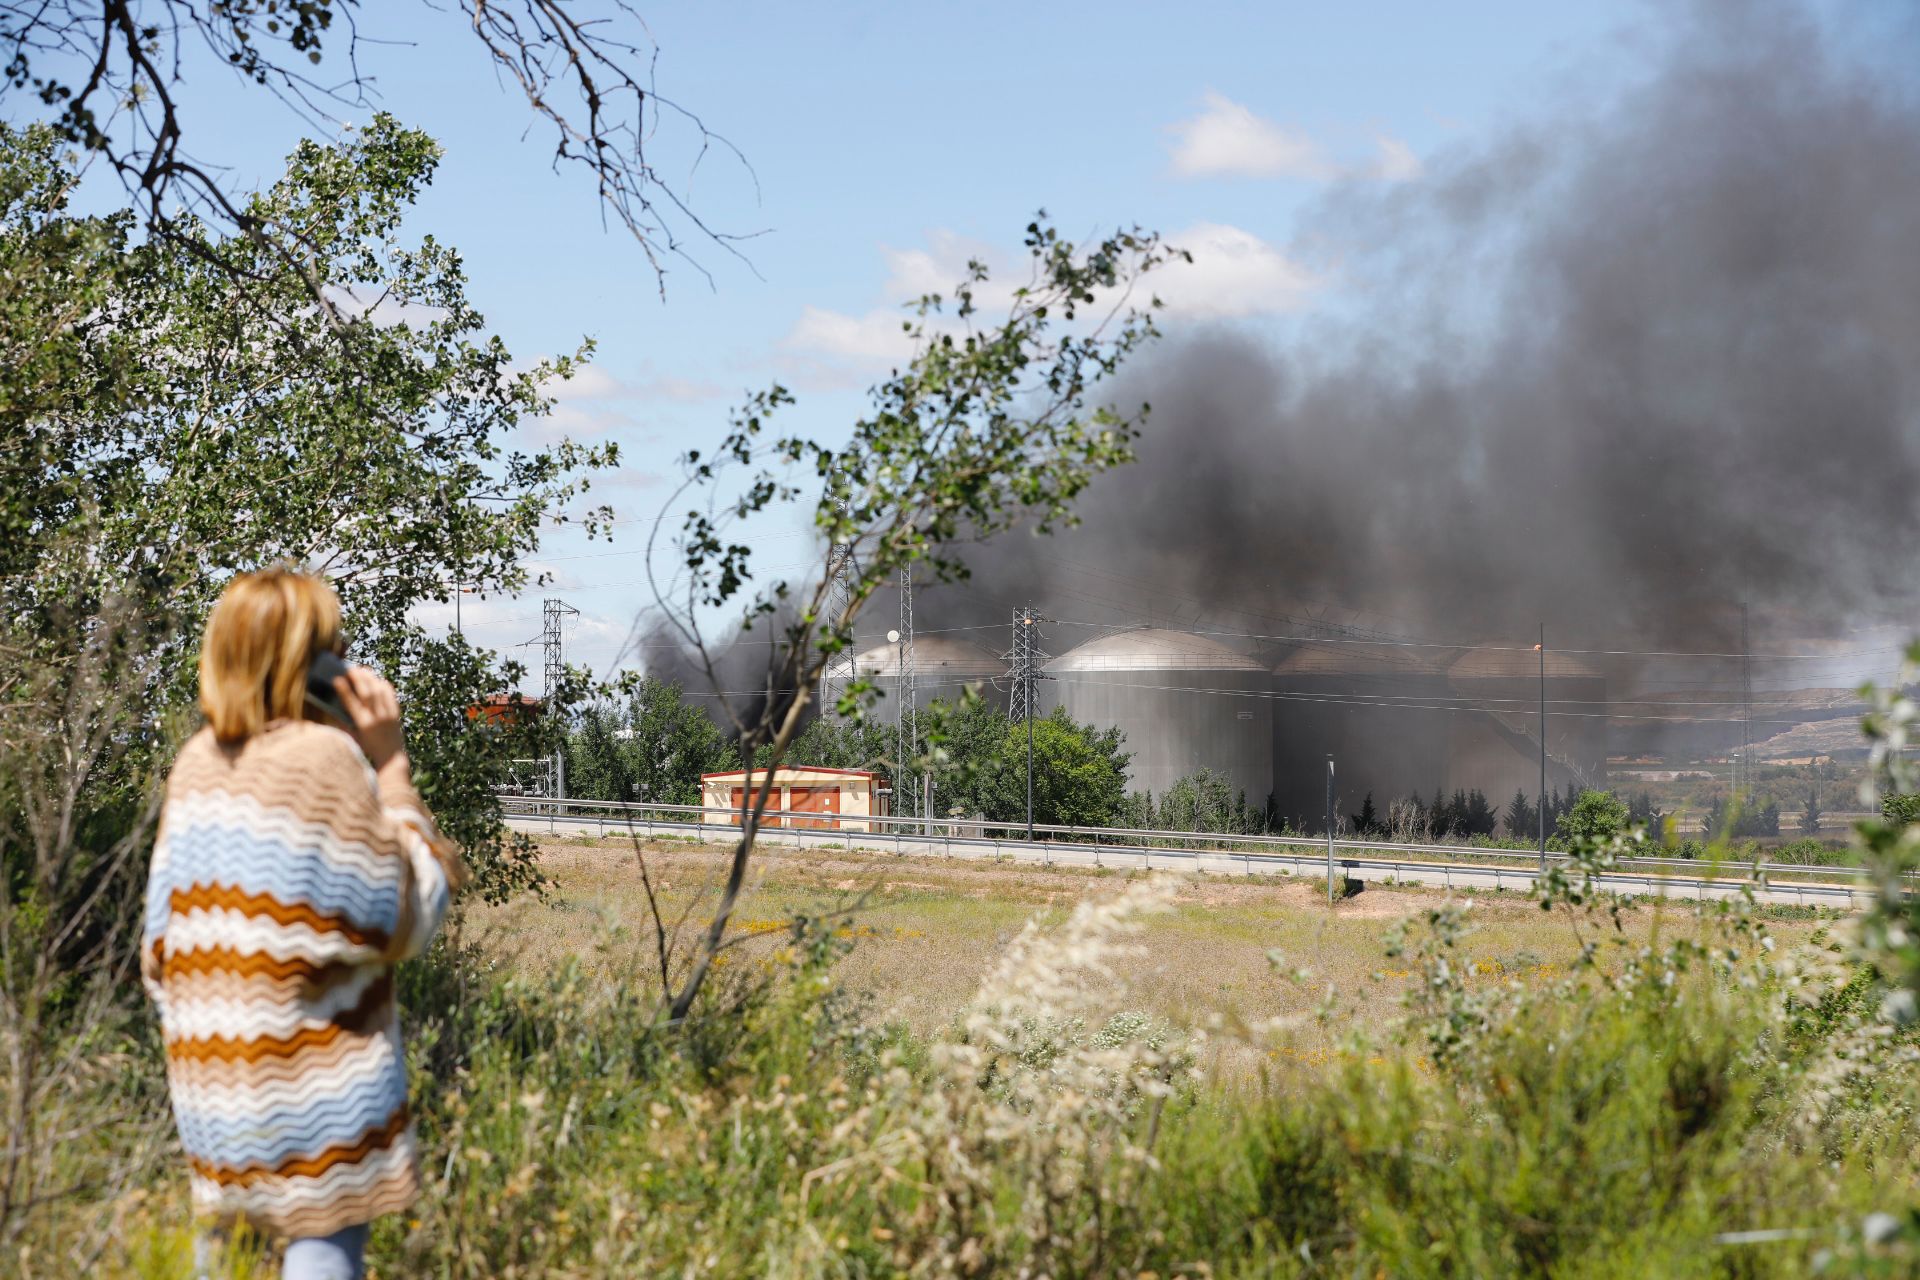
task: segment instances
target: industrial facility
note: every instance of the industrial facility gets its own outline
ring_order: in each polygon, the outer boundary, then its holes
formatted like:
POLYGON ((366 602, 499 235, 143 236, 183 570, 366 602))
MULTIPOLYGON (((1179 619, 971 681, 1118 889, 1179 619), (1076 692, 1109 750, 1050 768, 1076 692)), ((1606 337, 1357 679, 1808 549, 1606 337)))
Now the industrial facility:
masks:
POLYGON ((1130 754, 1129 787, 1162 796, 1176 781, 1205 767, 1227 776, 1255 807, 1261 806, 1273 784, 1273 725, 1268 673, 1262 663, 1217 640, 1202 635, 1150 627, 1113 632, 1088 641, 1044 664, 1040 700, 1043 713, 1058 705, 1078 722, 1122 729, 1130 754))
MULTIPOLYGON (((1042 618, 1024 607, 1015 611, 1012 652, 1002 656, 982 642, 948 633, 911 636, 911 608, 903 609, 903 629, 855 655, 849 667, 878 684, 897 710, 909 717, 935 699, 953 699, 969 684, 1019 719, 1030 705, 1040 716, 1061 708, 1077 722, 1124 733, 1129 789, 1162 798, 1179 781, 1205 769, 1221 776, 1253 807, 1308 830, 1324 824, 1328 758, 1334 760, 1337 813, 1355 813, 1370 792, 1379 812, 1398 798, 1480 790, 1496 808, 1518 791, 1541 791, 1541 715, 1544 698, 1546 787, 1550 792, 1607 785, 1606 673, 1576 656, 1509 642, 1461 646, 1414 643, 1355 619, 1295 619, 1291 636, 1212 634, 1196 629, 1149 625, 1111 627, 1053 657, 1034 646, 1042 618)), ((993 635, 995 628, 974 626, 967 635, 993 635)))

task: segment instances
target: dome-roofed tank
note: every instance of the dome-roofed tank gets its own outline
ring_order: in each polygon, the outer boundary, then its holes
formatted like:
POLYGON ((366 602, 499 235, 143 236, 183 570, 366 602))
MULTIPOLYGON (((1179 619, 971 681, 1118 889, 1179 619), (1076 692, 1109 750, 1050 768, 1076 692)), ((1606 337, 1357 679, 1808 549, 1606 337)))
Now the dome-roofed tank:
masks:
POLYGON ((1260 662, 1211 637, 1150 627, 1115 632, 1087 641, 1045 664, 1038 695, 1044 708, 1064 707, 1074 720, 1100 728, 1117 727, 1125 734, 1130 791, 1151 791, 1157 800, 1179 779, 1206 768, 1225 775, 1255 809, 1264 805, 1272 779, 1272 725, 1266 671, 1260 662))
MULTIPOLYGON (((990 650, 970 640, 946 635, 916 636, 914 648, 914 669, 918 703, 922 708, 934 700, 957 701, 966 685, 979 685, 981 695, 989 701, 1003 705, 1006 695, 989 682, 1004 684, 1008 663, 990 650)), ((884 642, 860 652, 855 659, 856 671, 876 682, 890 697, 894 696, 899 674, 900 645, 884 642)))

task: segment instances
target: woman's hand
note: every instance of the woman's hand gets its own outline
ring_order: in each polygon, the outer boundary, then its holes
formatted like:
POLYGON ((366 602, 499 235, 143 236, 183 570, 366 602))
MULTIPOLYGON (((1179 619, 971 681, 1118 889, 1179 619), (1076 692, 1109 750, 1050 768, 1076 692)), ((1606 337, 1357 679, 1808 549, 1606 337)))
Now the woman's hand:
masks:
POLYGON ((350 666, 345 675, 336 678, 334 686, 353 727, 352 731, 364 754, 378 772, 393 766, 403 769, 408 767, 397 693, 390 682, 367 667, 350 666))

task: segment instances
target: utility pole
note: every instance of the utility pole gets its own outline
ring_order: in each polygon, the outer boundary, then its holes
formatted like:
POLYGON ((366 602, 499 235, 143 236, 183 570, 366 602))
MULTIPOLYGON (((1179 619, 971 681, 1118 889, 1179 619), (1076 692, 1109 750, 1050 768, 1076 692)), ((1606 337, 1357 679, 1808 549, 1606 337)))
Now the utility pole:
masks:
POLYGON ((1545 873, 1547 861, 1547 837, 1546 828, 1547 728, 1545 668, 1544 622, 1540 627, 1540 641, 1536 648, 1539 653, 1539 769, 1538 826, 1540 871, 1545 873))
POLYGON ((1335 903, 1334 877, 1334 798, 1335 768, 1334 757, 1328 753, 1327 759, 1326 788, 1327 871, 1327 888, 1329 904, 1335 903))
POLYGON ((1037 647, 1036 625, 1042 620, 1030 606, 1021 606, 1013 612, 1013 646, 1010 653, 1012 689, 1011 716, 1016 722, 1024 719, 1027 729, 1027 806, 1027 838, 1032 841, 1034 833, 1033 808, 1034 781, 1033 770, 1033 725, 1038 713, 1035 682, 1042 677, 1038 669, 1044 656, 1037 647))
POLYGON ((462 595, 467 594, 478 594, 478 588, 457 583, 452 587, 455 598, 456 614, 455 634, 460 638, 464 639, 462 619, 462 595))
MULTIPOLYGON (((1748 603, 1741 603, 1742 698, 1742 742, 1737 773, 1738 785, 1750 794, 1753 789, 1751 750, 1751 719, 1752 703, 1751 654, 1748 603)), ((1742 803, 1737 795, 1734 803, 1742 803)))

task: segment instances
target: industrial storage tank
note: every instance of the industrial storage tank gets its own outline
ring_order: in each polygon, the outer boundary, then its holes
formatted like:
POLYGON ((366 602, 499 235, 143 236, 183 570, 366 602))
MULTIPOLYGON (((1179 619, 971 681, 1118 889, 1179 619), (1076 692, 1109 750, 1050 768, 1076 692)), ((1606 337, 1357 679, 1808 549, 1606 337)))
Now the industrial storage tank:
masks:
MULTIPOLYGON (((1474 714, 1457 716, 1449 744, 1455 772, 1500 801, 1521 789, 1531 796, 1539 789, 1539 703, 1542 692, 1541 653, 1525 646, 1488 646, 1467 649, 1449 668, 1449 681, 1463 706, 1474 708, 1474 714)), ((1604 671, 1579 656, 1547 650, 1545 657, 1545 695, 1547 702, 1548 789, 1607 787, 1607 689, 1604 671)))
MULTIPOLYGON (((957 701, 966 685, 976 685, 982 697, 1004 707, 1007 661, 986 648, 967 639, 943 635, 916 637, 913 664, 918 707, 925 707, 934 700, 957 701)), ((881 643, 859 653, 855 659, 856 671, 877 683, 890 700, 899 697, 900 646, 896 643, 881 643)), ((882 706, 880 714, 891 718, 891 703, 882 706)))
POLYGON ((1274 796, 1278 815, 1301 830, 1323 830, 1325 822, 1327 757, 1335 758, 1335 815, 1359 813, 1369 792, 1380 815, 1395 800, 1418 792, 1425 798, 1456 785, 1450 765, 1449 738, 1455 713, 1447 672, 1459 649, 1354 639, 1304 642, 1273 666, 1274 796))
POLYGON ((1256 810, 1265 805, 1272 778, 1272 720, 1264 665, 1211 637, 1146 626, 1093 638, 1045 664, 1037 695, 1044 711, 1063 706, 1074 720, 1101 728, 1117 727, 1125 734, 1129 791, 1150 791, 1158 801, 1177 780, 1206 768, 1225 775, 1256 810))

